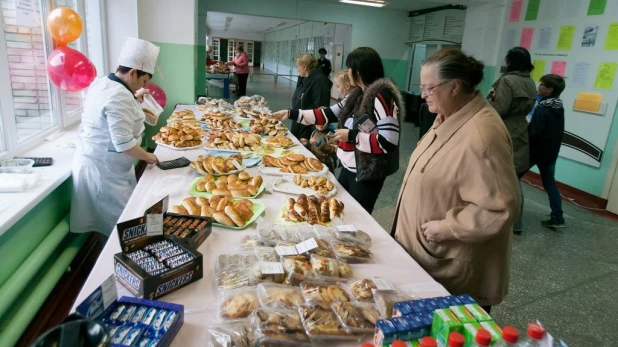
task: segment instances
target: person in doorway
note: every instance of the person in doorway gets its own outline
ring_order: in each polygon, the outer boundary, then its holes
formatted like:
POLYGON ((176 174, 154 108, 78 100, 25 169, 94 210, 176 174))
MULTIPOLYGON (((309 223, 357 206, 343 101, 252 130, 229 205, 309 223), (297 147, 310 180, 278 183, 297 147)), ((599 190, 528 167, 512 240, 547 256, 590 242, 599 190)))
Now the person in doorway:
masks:
POLYGON ((213 65, 217 63, 218 62, 210 58, 210 54, 211 55, 213 50, 212 46, 208 46, 207 51, 207 61, 206 65, 209 66, 213 65))
POLYGON ((513 151, 509 133, 499 115, 476 89, 483 78, 483 63, 457 49, 443 49, 430 56, 423 64, 421 71, 421 96, 426 100, 430 112, 438 114, 431 128, 419 142, 410 159, 399 195, 392 233, 395 238, 422 267, 451 293, 456 295, 468 293, 487 309, 503 300, 508 291, 512 225, 519 212, 520 194, 513 163, 513 151))
POLYGON ((566 227, 563 215, 561 197, 555 181, 555 167, 564 134, 565 120, 563 104, 560 96, 565 88, 565 81, 561 76, 554 74, 549 74, 542 77, 538 88, 538 93, 542 98, 535 109, 530 123, 528 127, 530 146, 530 167, 536 165, 539 170, 544 188, 548 195, 551 211, 550 219, 540 222, 545 227, 554 229, 566 227))
POLYGON ((241 46, 236 47, 236 53, 235 57, 232 61, 228 62, 228 65, 236 66, 235 74, 237 77, 238 83, 237 96, 241 97, 246 95, 246 90, 247 82, 249 74, 249 66, 247 54, 244 52, 244 48, 241 46))
POLYGON ((337 180, 368 213, 372 212, 386 177, 396 172, 399 167, 399 120, 403 111, 403 103, 398 89, 390 79, 384 77, 384 70, 380 56, 374 49, 367 47, 360 47, 351 52, 346 61, 349 79, 353 89, 344 100, 326 109, 319 108, 306 110, 297 109, 277 111, 274 116, 281 120, 290 118, 304 124, 324 125, 330 122, 338 122, 338 127, 333 138, 338 142, 337 156, 343 166, 337 180), (361 130, 365 124, 371 124, 371 130, 366 132, 361 130))
POLYGON ((160 48, 149 42, 134 38, 127 38, 121 50, 116 71, 108 76, 97 78, 90 86, 84 102, 84 109, 78 136, 79 140, 73 162, 72 173, 73 188, 70 219, 70 230, 77 233, 98 232, 103 244, 112 232, 136 185, 134 166, 134 159, 142 160, 149 164, 157 164, 157 157, 141 148, 141 136, 145 129, 144 124, 145 116, 135 96, 136 91, 144 87, 153 75, 160 48))
MULTIPOLYGON (((529 168, 528 124, 526 117, 532 109, 536 101, 536 86, 530 75, 534 67, 528 50, 522 47, 513 47, 505 56, 506 71, 494 84, 489 97, 491 104, 502 118, 512 140, 514 152, 514 164, 519 179, 529 168)), ((520 234, 524 229, 521 215, 516 221, 512 231, 516 234, 520 234)), ((523 213, 523 193, 522 193, 520 209, 523 213)))
POLYGON ((330 60, 326 59, 326 56, 327 52, 325 48, 320 48, 318 51, 320 57, 318 60, 318 65, 324 74, 325 76, 329 77, 331 72, 332 72, 332 68, 330 60))
MULTIPOLYGON (((311 54, 302 54, 296 60, 297 72, 299 76, 299 80, 292 99, 292 109, 312 109, 322 107, 328 107, 330 104, 330 88, 329 84, 330 80, 322 74, 321 70, 317 66, 317 59, 311 54)), ((299 139, 309 139, 314 129, 314 125, 304 125, 292 119, 291 133, 299 139)))

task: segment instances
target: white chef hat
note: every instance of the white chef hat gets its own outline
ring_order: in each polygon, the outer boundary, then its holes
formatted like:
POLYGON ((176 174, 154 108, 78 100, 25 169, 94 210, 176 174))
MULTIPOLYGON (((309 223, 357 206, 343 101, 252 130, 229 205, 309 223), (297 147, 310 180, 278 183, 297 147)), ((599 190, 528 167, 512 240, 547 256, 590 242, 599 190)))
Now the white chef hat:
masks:
POLYGON ((137 69, 150 74, 154 74, 155 67, 160 49, 159 47, 147 41, 135 38, 127 37, 122 47, 118 60, 118 65, 127 67, 137 69))

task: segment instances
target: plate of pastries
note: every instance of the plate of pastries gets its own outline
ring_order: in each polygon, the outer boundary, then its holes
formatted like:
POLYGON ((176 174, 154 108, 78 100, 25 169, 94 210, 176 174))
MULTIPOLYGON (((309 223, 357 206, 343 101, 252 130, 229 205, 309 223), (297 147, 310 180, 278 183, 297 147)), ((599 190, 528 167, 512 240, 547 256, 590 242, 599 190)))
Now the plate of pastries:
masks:
POLYGON ((289 175, 293 176, 298 174, 305 175, 321 176, 328 172, 328 167, 315 158, 305 156, 305 155, 297 153, 292 153, 279 157, 268 155, 263 155, 262 162, 259 167, 262 173, 272 175, 289 175))
POLYGON ((188 127, 173 127, 168 125, 161 127, 160 131, 154 136, 152 138, 157 144, 175 150, 185 150, 199 148, 202 146, 201 129, 197 129, 188 127))
POLYGON ((198 158, 190 163, 190 167, 197 172, 205 176, 208 175, 218 176, 238 173, 246 168, 243 162, 243 157, 237 153, 230 156, 199 155, 198 158))
POLYGON ((260 135, 242 131, 231 131, 211 131, 205 142, 204 147, 207 149, 214 149, 238 152, 248 152, 255 151, 260 148, 261 141, 261 137, 260 135))
POLYGON ((275 219, 286 223, 279 224, 299 223, 306 222, 312 225, 316 224, 327 225, 331 225, 332 220, 343 218, 344 203, 334 198, 328 198, 321 196, 300 194, 297 199, 292 198, 288 198, 281 209, 280 218, 275 219))
POLYGON ((265 183, 262 177, 258 175, 253 177, 248 173, 244 171, 237 174, 231 174, 227 176, 216 177, 213 175, 208 174, 202 177, 197 178, 192 182, 189 193, 193 196, 210 197, 215 195, 222 196, 230 196, 237 199, 248 198, 255 198, 265 190, 265 183))
POLYGON ((182 215, 189 215, 213 218, 213 225, 233 229, 240 230, 244 229, 254 222, 265 210, 265 206, 249 199, 235 200, 231 197, 213 196, 209 198, 201 197, 189 197, 184 199, 177 205, 171 206, 170 212, 182 215))

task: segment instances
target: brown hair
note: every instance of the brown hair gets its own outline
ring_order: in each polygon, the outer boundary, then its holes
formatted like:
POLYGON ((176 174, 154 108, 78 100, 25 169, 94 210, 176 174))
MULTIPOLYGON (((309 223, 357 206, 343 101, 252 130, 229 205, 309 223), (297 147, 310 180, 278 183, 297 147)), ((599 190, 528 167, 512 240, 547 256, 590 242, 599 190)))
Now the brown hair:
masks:
POLYGON ((316 58, 312 54, 306 53, 308 54, 301 54, 296 60, 296 64, 299 66, 307 68, 309 70, 311 70, 317 67, 318 63, 316 58))
POLYGON ((483 79, 483 73, 484 63, 471 56, 466 56, 461 50, 452 48, 446 48, 435 53, 426 60, 423 65, 428 66, 432 65, 437 66, 439 78, 443 81, 459 80, 462 85, 463 91, 467 93, 473 93, 478 85, 483 79))
POLYGON ((337 80, 341 82, 341 84, 347 84, 351 85, 351 84, 348 73, 348 69, 343 69, 341 70, 335 74, 334 79, 335 80, 337 80))
POLYGON ((540 81, 545 87, 549 88, 553 88, 551 95, 551 97, 559 97, 564 90, 566 86, 565 81, 562 77, 556 74, 548 74, 541 77, 540 81))

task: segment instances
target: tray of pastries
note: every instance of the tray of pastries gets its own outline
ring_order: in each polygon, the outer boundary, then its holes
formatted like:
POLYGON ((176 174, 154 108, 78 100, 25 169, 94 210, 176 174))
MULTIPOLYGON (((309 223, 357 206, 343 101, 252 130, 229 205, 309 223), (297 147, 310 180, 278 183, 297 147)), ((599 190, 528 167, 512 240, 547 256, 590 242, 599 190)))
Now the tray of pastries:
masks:
POLYGON ((336 199, 332 198, 328 199, 323 196, 320 196, 300 194, 297 199, 289 198, 281 209, 278 216, 275 221, 278 224, 290 224, 306 222, 312 225, 317 224, 330 225, 332 220, 343 217, 344 203, 336 199))
POLYGON ((185 127, 181 127, 177 128, 169 126, 163 126, 158 133, 154 136, 152 138, 157 144, 175 150, 185 150, 199 148, 202 144, 201 131, 193 128, 185 127))
POLYGON ((168 122, 172 121, 185 120, 195 120, 197 119, 194 112, 190 110, 186 109, 182 110, 181 110, 173 112, 167 120, 168 122))
POLYGON ((204 145, 205 149, 214 149, 237 152, 248 152, 255 151, 260 148, 261 138, 259 135, 241 131, 211 131, 204 145))
POLYGON ((242 156, 239 154, 235 154, 227 157, 223 156, 216 156, 210 155, 204 156, 202 155, 198 156, 197 160, 191 162, 190 167, 197 172, 203 175, 211 175, 218 176, 239 173, 245 169, 242 156))
POLYGON ((170 212, 179 214, 200 216, 213 218, 213 225, 233 229, 240 230, 244 229, 255 221, 266 209, 264 205, 248 199, 235 200, 231 197, 212 196, 211 198, 197 197, 189 197, 182 200, 180 204, 171 207, 170 212))
POLYGON ((288 128, 284 124, 274 118, 266 117, 250 120, 249 123, 250 132, 262 135, 274 136, 285 135, 287 134, 288 128))
POLYGON ((328 167, 315 158, 304 156, 306 155, 295 153, 294 153, 279 157, 275 157, 270 155, 264 155, 261 163, 259 167, 260 171, 264 174, 273 175, 281 175, 294 176, 298 174, 306 175, 321 176, 328 172, 328 167))
POLYGON ((289 177, 283 177, 279 178, 273 182, 272 189, 279 192, 296 195, 305 194, 307 195, 316 194, 324 196, 328 198, 335 196, 337 192, 335 185, 330 179, 324 176, 319 177, 311 176, 295 175, 293 178, 289 177))
POLYGON ((277 148, 289 148, 296 145, 290 138, 284 135, 279 135, 275 136, 269 136, 262 139, 262 142, 265 146, 277 148))
POLYGON ((263 192, 265 188, 265 183, 262 177, 258 175, 254 177, 244 171, 237 174, 231 174, 227 176, 216 177, 213 175, 208 174, 203 177, 196 178, 192 183, 190 187, 190 194, 193 196, 210 197, 214 195, 225 196, 231 196, 235 198, 255 198, 263 192))

